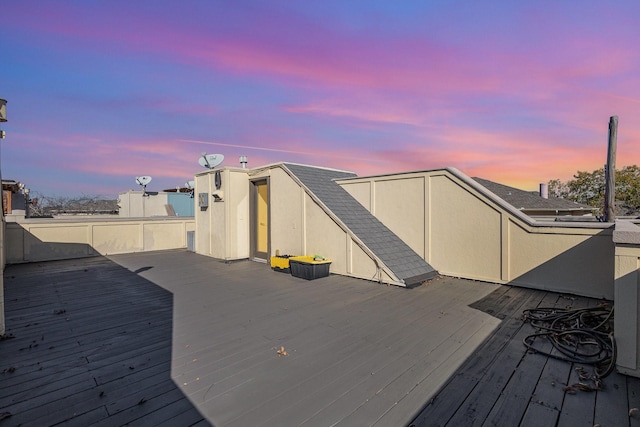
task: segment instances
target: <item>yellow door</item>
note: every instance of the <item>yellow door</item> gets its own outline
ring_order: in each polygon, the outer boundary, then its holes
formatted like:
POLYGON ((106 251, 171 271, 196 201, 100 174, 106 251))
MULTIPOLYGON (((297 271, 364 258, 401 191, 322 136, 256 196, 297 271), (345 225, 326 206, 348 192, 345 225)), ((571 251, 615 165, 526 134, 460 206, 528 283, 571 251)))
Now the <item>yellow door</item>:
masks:
POLYGON ((253 182, 253 199, 252 242, 253 249, 252 252, 252 257, 255 258, 267 260, 269 249, 269 197, 268 184, 267 180, 253 182))

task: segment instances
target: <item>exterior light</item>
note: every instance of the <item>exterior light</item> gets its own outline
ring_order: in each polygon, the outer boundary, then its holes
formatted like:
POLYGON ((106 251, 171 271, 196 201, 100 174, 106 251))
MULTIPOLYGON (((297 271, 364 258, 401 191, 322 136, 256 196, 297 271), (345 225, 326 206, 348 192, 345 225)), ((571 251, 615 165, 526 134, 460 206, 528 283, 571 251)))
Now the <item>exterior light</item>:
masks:
MULTIPOLYGON (((5 99, 0 99, 0 123, 7 122, 6 106, 7 102, 5 99)), ((6 135, 5 131, 0 129, 0 139, 4 139, 6 135)))
POLYGON ((247 162, 247 156, 243 155, 241 157, 240 155, 239 161, 242 166, 242 168, 246 168, 247 162))
POLYGON ((0 97, 0 122, 7 122, 6 107, 7 102, 5 99, 1 99, 0 97))

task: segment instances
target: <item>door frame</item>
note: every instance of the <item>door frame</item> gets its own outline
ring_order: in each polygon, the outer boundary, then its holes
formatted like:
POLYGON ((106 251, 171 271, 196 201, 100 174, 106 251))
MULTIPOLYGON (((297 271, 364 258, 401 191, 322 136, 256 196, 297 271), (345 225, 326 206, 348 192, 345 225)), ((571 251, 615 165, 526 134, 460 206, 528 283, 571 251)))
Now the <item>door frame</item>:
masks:
POLYGON ((253 260, 267 263, 271 247, 271 240, 270 236, 271 228, 270 188, 270 180, 268 176, 249 180, 250 184, 250 258, 253 260), (257 222, 258 218, 258 186, 266 184, 267 192, 267 252, 258 251, 257 245, 258 233, 258 226, 257 222))

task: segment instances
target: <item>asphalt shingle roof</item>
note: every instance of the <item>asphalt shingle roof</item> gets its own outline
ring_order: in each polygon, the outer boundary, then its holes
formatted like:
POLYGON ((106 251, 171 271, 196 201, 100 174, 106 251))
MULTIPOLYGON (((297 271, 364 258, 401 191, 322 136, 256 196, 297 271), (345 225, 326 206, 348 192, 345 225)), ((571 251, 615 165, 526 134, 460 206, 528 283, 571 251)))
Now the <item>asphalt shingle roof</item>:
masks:
POLYGON ((433 277, 437 275, 437 271, 365 208, 345 190, 333 180, 353 177, 357 175, 348 172, 291 164, 283 165, 325 205, 334 213, 336 217, 376 255, 396 276, 408 285, 416 284, 433 277))
POLYGON ((486 188, 517 209, 532 210, 553 210, 576 211, 592 211, 592 207, 568 200, 551 196, 546 199, 542 197, 536 192, 526 191, 494 182, 484 179, 475 177, 472 179, 486 188))

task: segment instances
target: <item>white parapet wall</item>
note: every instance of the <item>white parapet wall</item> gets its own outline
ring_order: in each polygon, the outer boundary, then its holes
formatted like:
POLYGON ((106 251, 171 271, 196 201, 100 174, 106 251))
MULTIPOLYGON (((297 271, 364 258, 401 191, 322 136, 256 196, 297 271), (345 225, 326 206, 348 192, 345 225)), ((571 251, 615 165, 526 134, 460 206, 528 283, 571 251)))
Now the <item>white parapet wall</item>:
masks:
POLYGON ((535 221, 462 173, 452 168, 338 180, 339 184, 437 270, 444 275, 608 299, 613 299, 614 246, 612 240, 613 224, 592 222, 572 223, 535 221))
POLYGON ((4 298, 4 280, 5 256, 6 252, 5 239, 5 233, 6 225, 4 215, 0 215, 0 335, 3 335, 5 333, 4 298))
POLYGON ((618 371, 625 374, 640 377, 640 330, 639 326, 640 318, 640 225, 631 221, 617 221, 613 235, 613 239, 615 246, 615 323, 614 327, 618 353, 616 362, 618 371))
POLYGON ((125 253, 172 249, 187 248, 187 232, 195 230, 195 220, 190 217, 136 218, 102 218, 96 219, 75 217, 67 219, 34 219, 13 223, 7 223, 4 242, 7 263, 12 264, 125 253))

